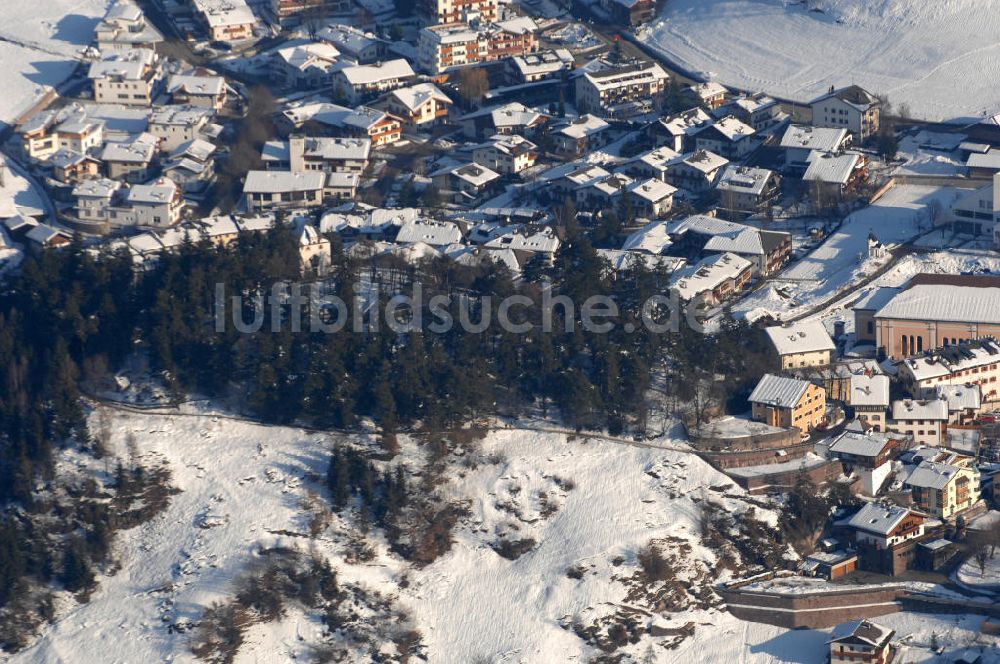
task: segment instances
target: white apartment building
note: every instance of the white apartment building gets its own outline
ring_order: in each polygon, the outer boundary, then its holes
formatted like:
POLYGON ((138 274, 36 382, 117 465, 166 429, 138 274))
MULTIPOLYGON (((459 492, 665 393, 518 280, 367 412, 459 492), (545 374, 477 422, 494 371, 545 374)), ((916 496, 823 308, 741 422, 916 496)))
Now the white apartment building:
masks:
POLYGON ((478 19, 484 21, 495 21, 498 17, 498 0, 419 0, 418 9, 431 23, 449 23, 469 21, 478 19))
POLYGON ((812 123, 814 127, 830 127, 847 129, 857 141, 862 142, 877 133, 880 125, 881 102, 872 94, 856 85, 852 85, 838 90, 831 89, 829 93, 819 98, 811 103, 812 123))
POLYGON ((603 69, 585 73, 577 78, 576 87, 576 100, 578 108, 609 117, 627 118, 644 113, 659 110, 662 104, 663 95, 669 81, 669 76, 658 64, 651 62, 639 62, 628 65, 608 65, 603 69))
POLYGON ((516 174, 534 165, 537 158, 537 146, 529 140, 517 135, 496 135, 488 142, 476 147, 473 152, 473 161, 478 164, 486 166, 495 171, 502 174, 516 174))
POLYGON ((133 49, 109 53, 90 65, 88 76, 93 86, 94 100, 99 103, 149 107, 153 99, 159 92, 162 84, 157 57, 154 51, 149 49, 133 49))
POLYGON ((500 22, 481 25, 475 28, 466 23, 452 23, 429 26, 421 30, 418 40, 418 61, 422 69, 434 74, 511 57, 527 55, 537 48, 535 36, 537 26, 530 18, 520 17, 500 22))

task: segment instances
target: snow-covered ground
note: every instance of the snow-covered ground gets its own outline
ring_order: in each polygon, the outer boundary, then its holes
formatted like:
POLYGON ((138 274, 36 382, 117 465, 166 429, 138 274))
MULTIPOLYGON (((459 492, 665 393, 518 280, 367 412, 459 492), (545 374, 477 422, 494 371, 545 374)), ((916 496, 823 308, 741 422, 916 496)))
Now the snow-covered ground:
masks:
MULTIPOLYGON (((128 436, 144 463, 166 462, 178 490, 167 509, 149 523, 119 534, 114 550, 121 569, 99 577, 99 586, 87 605, 60 598, 58 618, 30 648, 10 658, 14 663, 137 662, 194 662, 189 633, 172 632, 167 626, 198 621, 205 607, 232 595, 232 579, 266 547, 310 548, 331 561, 341 583, 359 584, 391 598, 411 615, 423 637, 430 662, 583 662, 598 652, 567 628, 571 623, 588 623, 643 602, 626 598, 638 548, 654 538, 689 547, 674 569, 679 578, 711 583, 729 574, 718 569, 715 554, 701 545, 699 518, 706 499, 735 514, 748 509, 741 490, 675 442, 661 440, 676 450, 654 449, 522 428, 494 431, 477 444, 476 463, 459 464, 444 487, 448 497, 470 501, 470 516, 457 525, 453 550, 423 569, 410 568, 375 539, 377 556, 371 563, 348 564, 344 559, 345 523, 338 518, 315 538, 309 538, 304 502, 321 484, 334 436, 236 421, 188 406, 182 414, 114 413, 111 446, 128 459, 128 436), (489 548, 501 531, 511 538, 534 538, 537 546, 511 562, 489 548), (571 566, 583 571, 578 579, 566 575, 571 566)), ((694 626, 694 632, 669 649, 649 637, 624 649, 641 662, 650 652, 658 663, 732 662, 821 664, 829 630, 792 630, 742 621, 719 609, 705 606, 656 617, 659 627, 694 626)), ((308 658, 324 629, 317 618, 293 607, 277 622, 252 625, 247 631, 236 661, 269 663, 308 658)), ((941 644, 968 645, 977 640, 978 617, 901 614, 878 619, 917 644, 930 643, 932 632, 941 644)), ((424 451, 405 437, 397 463, 417 463, 424 451)), ((756 517, 773 524, 774 512, 757 508, 756 517)))
POLYGON ((13 0, 3 3, 4 17, 0 25, 0 62, 3 66, 0 76, 0 87, 4 93, 0 99, 0 123, 9 123, 31 106, 33 102, 49 88, 57 86, 68 78, 77 66, 85 48, 93 41, 93 29, 107 10, 111 0, 13 0))
POLYGON ((890 259, 868 258, 868 236, 873 232, 885 245, 903 242, 931 229, 931 219, 934 208, 944 211, 957 195, 952 187, 896 186, 874 204, 853 213, 818 247, 782 273, 778 279, 735 304, 733 310, 753 321, 768 314, 785 319, 804 312, 834 297, 840 291, 876 272, 890 259))
POLYGON ((805 2, 786 0, 670 0, 657 21, 641 31, 638 36, 684 68, 740 88, 763 91, 785 98, 808 102, 831 87, 857 83, 876 93, 886 93, 894 103, 907 102, 915 116, 931 120, 955 120, 993 114, 1000 108, 1000 90, 993 84, 1000 66, 1000 17, 992 3, 982 0, 809 0, 805 2))

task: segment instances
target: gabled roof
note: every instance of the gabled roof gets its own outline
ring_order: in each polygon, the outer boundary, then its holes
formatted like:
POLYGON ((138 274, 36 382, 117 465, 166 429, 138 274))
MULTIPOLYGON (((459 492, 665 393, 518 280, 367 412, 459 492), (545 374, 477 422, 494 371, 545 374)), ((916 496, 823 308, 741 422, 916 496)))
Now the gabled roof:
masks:
POLYGON ((749 397, 749 402, 784 408, 792 408, 797 405, 810 386, 808 381, 765 373, 749 397))
POLYGON ((877 458, 893 441, 888 435, 875 433, 867 435, 851 431, 844 431, 832 444, 829 449, 833 453, 838 453, 864 457, 877 458))
POLYGON ((815 321, 805 321, 790 324, 786 326, 775 326, 766 328, 765 331, 779 355, 827 351, 833 351, 837 347, 821 322, 815 321))
POLYGON ((358 65, 346 67, 338 72, 353 86, 370 84, 392 79, 403 79, 413 77, 415 73, 406 59, 396 59, 369 65, 358 65))
POLYGON ((839 626, 833 631, 833 638, 828 643, 852 641, 875 648, 880 648, 886 645, 895 633, 894 631, 866 620, 859 620, 839 626))
POLYGON ((914 487, 929 488, 940 490, 947 486, 957 475, 961 469, 956 466, 923 459, 905 480, 904 484, 914 487))
POLYGON ((868 503, 859 510, 848 522, 848 526, 883 536, 890 534, 911 512, 908 508, 895 505, 886 505, 875 503, 868 503))
POLYGON ((848 130, 841 128, 832 128, 814 127, 806 125, 790 125, 782 137, 781 148, 790 148, 816 150, 827 152, 836 152, 844 143, 848 136, 848 130))
POLYGON ((392 91, 391 96, 412 112, 419 110, 423 105, 432 100, 441 104, 453 104, 452 100, 440 90, 437 86, 432 83, 421 83, 392 91))
POLYGON ((872 107, 880 105, 879 100, 871 93, 856 85, 853 85, 835 90, 818 98, 812 103, 815 104, 831 98, 836 98, 862 111, 866 110, 872 107))

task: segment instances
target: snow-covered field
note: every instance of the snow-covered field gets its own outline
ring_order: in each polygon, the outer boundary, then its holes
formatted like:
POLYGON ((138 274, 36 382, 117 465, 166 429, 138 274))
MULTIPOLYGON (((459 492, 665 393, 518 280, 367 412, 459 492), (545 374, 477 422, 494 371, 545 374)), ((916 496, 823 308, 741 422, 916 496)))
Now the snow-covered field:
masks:
MULTIPOLYGON (((114 549, 121 569, 102 576, 88 605, 60 597, 58 618, 31 647, 9 659, 18 664, 193 662, 189 633, 172 632, 167 626, 198 621, 205 607, 232 595, 232 579, 266 547, 310 548, 331 561, 340 581, 379 591, 409 612, 422 635, 430 662, 583 662, 598 652, 563 625, 589 622, 642 603, 625 597, 638 548, 653 538, 686 543, 691 548, 675 570, 679 579, 721 579, 714 553, 700 545, 699 506, 707 499, 736 514, 748 508, 740 489, 692 454, 526 429, 497 430, 478 443, 477 456, 491 461, 459 466, 444 487, 449 497, 470 501, 470 516, 457 525, 453 550, 422 570, 409 567, 376 540, 377 557, 369 563, 348 564, 344 559, 345 524, 338 517, 314 538, 309 538, 304 502, 321 484, 334 436, 236 421, 188 407, 183 414, 114 413, 111 446, 128 459, 128 436, 144 463, 165 462, 173 472, 173 484, 180 490, 166 510, 147 524, 120 534, 114 549), (513 561, 501 557, 488 546, 502 530, 512 537, 534 537, 538 546, 513 561), (565 574, 571 565, 583 571, 580 579, 565 574)), ((793 630, 742 621, 717 608, 694 608, 655 618, 661 627, 694 626, 694 632, 671 649, 648 637, 624 649, 641 662, 650 653, 660 663, 733 662, 822 664, 828 630, 793 630)), ((236 662, 272 663, 308 658, 324 633, 318 618, 292 607, 279 622, 252 625, 247 631, 236 662)), ((969 645, 978 638, 979 618, 902 614, 879 619, 918 645, 936 636, 942 644, 969 645)), ((398 463, 416 464, 424 452, 405 437, 398 463)), ((916 647, 910 661, 928 661, 926 651, 916 647)), ((774 512, 757 509, 757 517, 771 522, 774 512)))
POLYGON ((107 10, 111 0, 12 0, 3 3, 4 18, 0 25, 0 61, 3 65, 0 75, 0 89, 4 90, 0 102, 0 123, 8 123, 31 106, 34 101, 50 87, 54 87, 66 80, 77 66, 83 51, 93 40, 93 29, 107 10))
POLYGON ((736 87, 761 91, 799 101, 809 101, 834 86, 858 83, 875 93, 886 93, 894 103, 907 102, 915 116, 932 120, 955 120, 992 114, 1000 110, 1000 90, 993 84, 1000 67, 1000 15, 993 0, 805 0, 670 0, 657 21, 639 32, 641 38, 684 68, 736 87))
POLYGON ((739 301, 732 309, 753 321, 765 315, 784 318, 805 312, 831 298, 838 292, 874 273, 889 260, 868 258, 868 236, 873 232, 883 244, 901 243, 931 229, 932 209, 945 210, 957 195, 954 188, 903 185, 895 187, 872 205, 852 213, 822 244, 782 273, 775 282, 739 301))

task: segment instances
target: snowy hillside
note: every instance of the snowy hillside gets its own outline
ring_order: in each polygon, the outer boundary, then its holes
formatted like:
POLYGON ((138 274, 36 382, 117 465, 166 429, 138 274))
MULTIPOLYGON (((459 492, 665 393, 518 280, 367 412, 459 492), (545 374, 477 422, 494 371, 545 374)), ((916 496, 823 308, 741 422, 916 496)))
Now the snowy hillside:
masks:
POLYGON ((908 103, 915 116, 933 120, 952 120, 992 114, 1000 110, 1000 92, 993 83, 1000 66, 1000 14, 996 0, 944 0, 937 2, 911 0, 669 0, 658 20, 641 31, 640 37, 686 69, 703 74, 725 84, 766 92, 785 98, 808 101, 831 87, 857 83, 877 93, 886 93, 894 103, 908 103))
POLYGON ((78 65, 82 52, 93 40, 94 27, 107 11, 110 0, 17 0, 4 3, 4 18, 0 25, 0 60, 3 64, 0 81, 4 93, 0 101, 0 123, 9 123, 28 108, 48 87, 57 86, 69 77, 78 65))
MULTIPOLYGON (((129 436, 141 459, 167 462, 179 491, 165 511, 145 525, 121 534, 115 544, 120 570, 103 577, 89 604, 79 605, 63 596, 57 620, 32 647, 11 658, 15 662, 91 662, 192 661, 190 629, 211 603, 231 596, 233 579, 263 551, 287 548, 318 551, 337 571, 339 584, 376 591, 412 618, 431 661, 473 661, 546 662, 558 651, 561 661, 582 661, 598 650, 576 631, 605 627, 626 614, 648 623, 653 605, 637 576, 636 551, 655 539, 674 561, 669 576, 677 582, 657 588, 659 600, 682 611, 655 618, 663 628, 683 628, 677 635, 645 640, 630 648, 637 655, 652 645, 665 661, 690 661, 704 630, 743 629, 740 622, 716 608, 708 587, 729 573, 700 541, 702 505, 710 502, 738 515, 752 507, 739 489, 692 454, 600 440, 569 439, 563 434, 518 429, 496 431, 463 452, 443 489, 451 498, 468 503, 468 516, 456 526, 453 550, 422 570, 411 566, 373 539, 375 558, 365 564, 345 562, 349 527, 337 516, 314 537, 309 537, 310 499, 328 500, 322 483, 333 438, 292 428, 266 427, 193 412, 181 415, 115 413, 112 444, 125 458, 129 436), (534 541, 529 551, 511 561, 493 549, 502 539, 534 541)), ((317 617, 292 609, 281 620, 248 629, 237 661, 274 662, 308 654, 327 638, 317 617)), ((407 439, 393 463, 416 467, 424 454, 419 446, 407 439)), ((752 625, 760 639, 770 639, 784 630, 752 625)), ((757 508, 755 516, 773 524, 774 512, 757 508)), ((353 438, 353 445, 367 445, 366 438, 353 438)))

